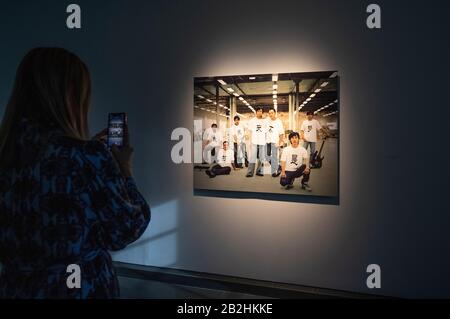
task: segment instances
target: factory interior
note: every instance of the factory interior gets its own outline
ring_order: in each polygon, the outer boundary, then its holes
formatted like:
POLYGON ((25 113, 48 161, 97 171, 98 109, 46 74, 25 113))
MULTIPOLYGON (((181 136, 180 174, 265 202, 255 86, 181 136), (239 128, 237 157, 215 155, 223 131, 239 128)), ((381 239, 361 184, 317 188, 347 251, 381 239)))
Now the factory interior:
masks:
MULTIPOLYGON (((312 195, 330 197, 338 196, 339 150, 339 77, 336 71, 324 72, 292 73, 256 75, 207 77, 195 78, 194 83, 194 117, 195 125, 194 142, 199 142, 203 140, 205 130, 215 123, 225 139, 234 145, 228 129, 233 125, 233 119, 236 115, 240 117, 241 124, 245 127, 249 120, 255 117, 255 109, 259 107, 263 108, 263 117, 267 117, 269 109, 273 108, 276 112, 276 116, 281 120, 285 131, 285 146, 289 146, 288 136, 291 131, 299 132, 307 112, 314 112, 314 117, 320 124, 324 130, 319 135, 316 145, 316 150, 320 150, 323 142, 321 154, 324 158, 322 167, 311 170, 310 181, 312 188, 311 193, 298 187, 287 190, 279 184, 279 178, 272 177, 270 173, 270 165, 266 160, 263 164, 264 176, 255 176, 251 178, 246 178, 246 169, 232 171, 229 175, 218 176, 212 180, 204 171, 210 166, 204 160, 200 163, 194 163, 194 188, 200 190, 227 191, 236 191, 250 193, 261 193, 299 195, 312 195)), ((249 150, 250 144, 247 134, 245 140, 247 150, 249 150)), ((201 158, 201 154, 195 154, 195 158, 201 158)), ((204 140, 202 144, 204 150, 204 140)))

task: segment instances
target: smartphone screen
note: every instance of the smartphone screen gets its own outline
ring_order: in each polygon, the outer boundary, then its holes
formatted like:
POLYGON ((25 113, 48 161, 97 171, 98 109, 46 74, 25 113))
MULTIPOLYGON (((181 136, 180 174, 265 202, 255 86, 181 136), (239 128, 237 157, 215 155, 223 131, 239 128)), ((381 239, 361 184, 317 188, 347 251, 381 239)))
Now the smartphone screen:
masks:
POLYGON ((111 148, 113 144, 119 147, 123 146, 124 138, 124 130, 126 125, 127 120, 126 113, 109 113, 108 118, 108 147, 111 148))

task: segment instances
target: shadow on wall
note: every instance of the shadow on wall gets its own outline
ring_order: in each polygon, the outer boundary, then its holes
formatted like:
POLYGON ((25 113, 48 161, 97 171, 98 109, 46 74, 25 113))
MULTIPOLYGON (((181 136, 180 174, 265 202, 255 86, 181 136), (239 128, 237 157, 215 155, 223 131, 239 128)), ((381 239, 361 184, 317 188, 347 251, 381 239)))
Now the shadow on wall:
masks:
POLYGON ((179 217, 178 200, 174 200, 152 208, 152 219, 147 229, 139 240, 133 243, 123 250, 111 254, 114 261, 118 261, 136 264, 157 266, 160 267, 168 267, 177 263, 178 255, 178 223, 179 217))

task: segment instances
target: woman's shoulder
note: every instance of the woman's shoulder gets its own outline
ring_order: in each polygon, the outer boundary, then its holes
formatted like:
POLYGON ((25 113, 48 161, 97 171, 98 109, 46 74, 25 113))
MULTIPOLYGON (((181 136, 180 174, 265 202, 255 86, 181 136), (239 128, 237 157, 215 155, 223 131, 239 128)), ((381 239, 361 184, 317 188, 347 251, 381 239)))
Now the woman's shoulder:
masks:
POLYGON ((43 160, 46 161, 51 159, 58 160, 62 163, 69 162, 74 164, 74 167, 92 167, 99 171, 108 170, 114 161, 112 161, 113 157, 106 144, 97 140, 81 140, 65 136, 58 136, 53 138, 48 149, 46 158, 43 160))
POLYGON ((56 148, 62 148, 73 153, 78 152, 85 156, 92 157, 92 156, 109 157, 109 151, 105 143, 97 140, 82 140, 74 138, 67 136, 60 135, 52 137, 50 145, 56 148))

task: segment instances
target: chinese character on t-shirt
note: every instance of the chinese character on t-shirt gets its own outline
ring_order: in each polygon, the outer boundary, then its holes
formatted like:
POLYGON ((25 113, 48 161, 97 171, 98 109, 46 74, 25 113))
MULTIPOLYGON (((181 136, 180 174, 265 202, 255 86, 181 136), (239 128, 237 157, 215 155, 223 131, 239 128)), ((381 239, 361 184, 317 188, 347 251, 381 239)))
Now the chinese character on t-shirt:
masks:
POLYGON ((298 166, 298 161, 297 163, 298 159, 297 160, 298 155, 296 154, 292 154, 291 164, 296 164, 294 165, 298 166))

